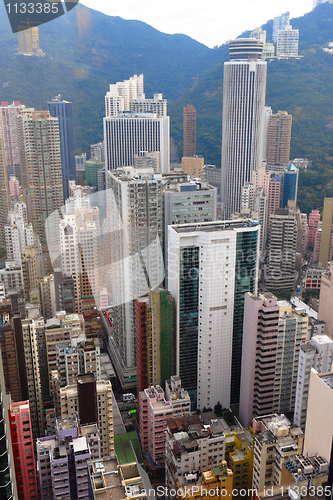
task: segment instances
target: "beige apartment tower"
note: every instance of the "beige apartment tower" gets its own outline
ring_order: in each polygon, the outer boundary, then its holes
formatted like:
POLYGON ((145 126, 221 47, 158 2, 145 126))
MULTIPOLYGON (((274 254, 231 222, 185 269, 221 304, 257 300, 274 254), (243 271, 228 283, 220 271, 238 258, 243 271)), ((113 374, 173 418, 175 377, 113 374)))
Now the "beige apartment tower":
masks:
POLYGON ((190 157, 196 155, 196 108, 190 104, 183 108, 183 157, 190 157))
POLYGON ((292 122, 292 115, 290 115, 285 111, 278 111, 278 114, 272 114, 269 119, 268 141, 267 152, 267 162, 268 168, 275 166, 285 166, 288 164, 290 156, 290 146, 292 122))
POLYGON ((333 208, 333 198, 328 198, 324 197, 324 204, 322 224, 321 239, 320 245, 319 260, 319 267, 326 268, 327 264, 330 259, 330 255, 332 235, 332 230, 333 208))
POLYGON ((7 217, 9 209, 9 202, 8 179, 6 164, 2 126, 2 122, 0 118, 0 246, 4 248, 5 246, 5 238, 4 227, 7 223, 7 217))
POLYGON ((18 119, 19 148, 22 182, 25 200, 27 204, 29 221, 33 224, 34 231, 38 236, 45 252, 47 248, 45 229, 45 223, 48 217, 63 205, 63 192, 58 118, 50 117, 49 111, 40 111, 28 110, 20 112, 18 119))

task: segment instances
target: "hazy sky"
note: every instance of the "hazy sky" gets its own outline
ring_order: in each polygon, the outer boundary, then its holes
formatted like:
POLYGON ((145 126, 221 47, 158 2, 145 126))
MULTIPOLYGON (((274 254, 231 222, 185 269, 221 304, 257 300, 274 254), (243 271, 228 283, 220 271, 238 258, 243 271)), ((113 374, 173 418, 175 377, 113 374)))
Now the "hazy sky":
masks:
POLYGON ((109 15, 119 16, 125 19, 134 19, 143 21, 164 33, 183 33, 211 47, 225 43, 229 39, 234 38, 247 29, 253 29, 263 24, 268 20, 286 11, 290 11, 292 17, 298 17, 311 10, 313 6, 313 0, 257 0, 253 1, 247 0, 163 0, 80 0, 81 3, 109 15))

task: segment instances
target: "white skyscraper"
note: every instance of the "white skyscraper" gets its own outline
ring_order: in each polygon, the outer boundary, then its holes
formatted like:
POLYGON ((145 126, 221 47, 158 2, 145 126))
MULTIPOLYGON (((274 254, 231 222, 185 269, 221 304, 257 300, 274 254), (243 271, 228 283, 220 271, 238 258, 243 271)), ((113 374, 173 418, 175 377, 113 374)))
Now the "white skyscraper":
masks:
POLYGON ((143 155, 147 153, 157 152, 159 155, 160 173, 168 173, 170 169, 169 149, 170 133, 170 123, 167 114, 167 100, 162 98, 162 94, 154 94, 154 99, 146 99, 144 91, 143 75, 135 75, 128 80, 111 85, 105 97, 104 140, 105 150, 106 170, 112 170, 120 166, 134 166, 134 155, 143 155))
POLYGON ((241 190, 244 183, 252 181, 252 171, 261 167, 262 158, 265 112, 265 100, 267 63, 261 60, 263 45, 259 40, 251 38, 249 39, 239 39, 229 43, 230 62, 224 62, 223 115, 222 148, 222 160, 221 164, 222 170, 221 191, 222 207, 225 217, 229 217, 235 212, 240 212, 241 206, 241 190))
POLYGON ((249 219, 210 222, 169 226, 168 271, 168 289, 175 298, 176 308, 176 372, 182 379, 182 385, 190 393, 193 409, 213 408, 219 402, 225 409, 239 400, 244 304, 244 297, 247 290, 256 293, 258 269, 258 246, 259 224, 249 219))

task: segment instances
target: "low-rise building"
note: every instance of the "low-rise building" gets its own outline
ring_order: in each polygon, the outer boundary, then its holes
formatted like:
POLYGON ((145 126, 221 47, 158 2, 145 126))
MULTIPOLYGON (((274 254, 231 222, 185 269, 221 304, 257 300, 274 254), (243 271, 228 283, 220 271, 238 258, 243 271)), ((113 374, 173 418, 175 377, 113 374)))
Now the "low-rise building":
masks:
POLYGON ((221 500, 224 498, 233 498, 233 473, 227 466, 226 461, 221 461, 221 463, 207 471, 196 474, 191 474, 197 478, 192 480, 191 484, 177 489, 177 498, 180 499, 193 500, 199 498, 202 500, 221 500))

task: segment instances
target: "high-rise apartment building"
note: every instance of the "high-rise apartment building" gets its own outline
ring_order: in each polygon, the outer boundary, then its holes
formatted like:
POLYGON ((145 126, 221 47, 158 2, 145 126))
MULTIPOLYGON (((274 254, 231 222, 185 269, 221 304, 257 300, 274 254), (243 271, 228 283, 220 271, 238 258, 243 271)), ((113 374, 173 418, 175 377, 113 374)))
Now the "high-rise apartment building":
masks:
POLYGON ((298 56, 299 29, 293 29, 291 25, 287 25, 283 30, 278 30, 277 43, 276 56, 285 58, 296 57, 298 56))
POLYGON ((268 291, 257 296, 248 292, 245 294, 244 313, 243 343, 241 377, 239 417, 242 424, 246 426, 250 424, 253 416, 264 415, 272 412, 274 404, 274 386, 276 365, 279 312, 280 309, 275 296, 268 291))
POLYGON ((267 164, 269 170, 274 170, 274 166, 287 166, 290 158, 290 146, 292 122, 292 115, 290 115, 285 111, 278 111, 278 114, 271 114, 269 118, 267 153, 267 164))
POLYGON ((169 226, 168 273, 168 289, 175 298, 177 314, 176 325, 177 348, 176 355, 176 373, 181 377, 183 386, 190 393, 193 408, 212 408, 219 402, 225 408, 238 401, 239 397, 242 350, 244 295, 248 290, 256 294, 258 267, 259 224, 249 219, 178 225, 169 226))
POLYGON ((235 212, 239 213, 241 206, 241 189, 244 184, 252 181, 252 171, 261 168, 263 144, 266 79, 267 63, 261 60, 263 44, 259 40, 251 39, 238 39, 229 43, 230 62, 224 62, 223 107, 221 199, 223 206, 224 216, 228 217, 235 212))
POLYGON ((104 138, 106 169, 111 170, 121 166, 133 166, 134 156, 146 152, 159 152, 160 173, 168 173, 170 168, 169 149, 169 130, 170 126, 167 114, 167 100, 162 98, 162 94, 154 94, 154 99, 145 99, 143 75, 135 75, 128 80, 111 85, 105 97, 104 138))
POLYGON ((270 216, 275 213, 275 210, 280 207, 281 190, 282 186, 282 180, 280 176, 272 176, 270 179, 269 191, 268 202, 268 218, 267 222, 268 230, 270 227, 270 216))
POLYGON ((314 368, 311 368, 309 390, 307 412, 305 433, 304 442, 304 454, 317 455, 321 456, 329 462, 330 460, 332 448, 333 423, 329 409, 333 403, 333 372, 319 374, 314 368))
POLYGON ((333 262, 329 262, 327 267, 325 271, 321 276, 321 283, 319 303, 318 316, 318 320, 324 321, 326 324, 326 333, 329 338, 333 339, 333 322, 331 321, 333 306, 333 262))
POLYGON ((273 24, 273 39, 274 43, 277 43, 278 38, 278 34, 280 30, 284 30, 286 27, 290 25, 290 12, 285 12, 287 13, 282 14, 279 16, 274 17, 273 24))
POLYGON ((61 99, 60 94, 47 104, 51 116, 58 118, 59 126, 61 160, 63 190, 64 202, 69 196, 69 190, 68 181, 76 179, 75 153, 74 130, 72 103, 61 99))
POLYGON ((183 157, 191 157, 196 155, 196 110, 194 106, 190 104, 183 108, 183 157))
POLYGON ((280 413, 294 413, 297 382, 297 378, 300 346, 301 342, 306 340, 308 327, 308 316, 303 313, 300 309, 294 309, 292 305, 286 301, 277 301, 280 308, 279 317, 279 322, 277 342, 277 356, 274 386, 274 400, 273 411, 280 413))
POLYGON ((2 100, 0 108, 0 126, 2 131, 3 141, 5 156, 5 160, 8 176, 14 175, 20 178, 20 168, 19 147, 19 143, 16 117, 20 111, 26 107, 21 105, 19 101, 15 101, 11 104, 2 100))
POLYGON ((1 446, 0 465, 1 469, 0 482, 0 489, 1 497, 5 500, 16 500, 18 497, 17 487, 11 438, 9 414, 10 404, 9 396, 6 394, 7 390, 5 386, 2 364, 2 357, 0 354, 0 417, 1 421, 0 432, 1 446))
POLYGON ((267 287, 273 290, 284 289, 293 289, 296 277, 295 271, 297 240, 297 234, 298 230, 297 225, 296 214, 286 209, 276 209, 274 214, 270 214, 270 228, 268 246, 268 251, 267 272, 266 281, 267 287))
POLYGON ((297 381, 296 392, 294 418, 294 424, 302 428, 303 432, 305 430, 307 407, 308 399, 311 368, 314 368, 319 374, 331 372, 333 357, 333 341, 326 335, 317 335, 312 337, 310 341, 302 342, 300 348, 297 381))
POLYGON ((252 487, 258 490, 264 487, 283 484, 283 465, 294 456, 301 454, 303 447, 303 433, 300 428, 291 425, 290 421, 283 415, 272 414, 260 417, 253 420, 253 428, 257 434, 255 439, 254 450, 253 473, 253 482, 252 487))
POLYGON ((309 213, 308 233, 308 245, 312 246, 313 247, 315 239, 315 235, 317 230, 318 224, 320 220, 320 214, 319 210, 312 210, 310 214, 309 213))
POLYGON ((30 414, 30 405, 28 400, 15 403, 11 403, 9 411, 10 426, 16 477, 18 493, 18 498, 23 499, 28 498, 32 500, 38 500, 39 496, 35 461, 34 446, 30 414))
POLYGON ((226 445, 226 439, 223 431, 224 429, 218 420, 210 421, 205 425, 199 415, 189 415, 187 416, 171 418, 166 421, 167 431, 165 436, 166 442, 165 451, 166 459, 165 463, 166 473, 166 485, 170 488, 186 487, 189 488, 194 481, 200 477, 200 472, 208 471, 213 465, 213 471, 225 457, 226 445))
POLYGON ((50 116, 48 111, 32 111, 21 112, 18 116, 18 125, 19 147, 22 181, 25 199, 28 208, 29 220, 33 225, 35 233, 39 236, 44 253, 47 249, 45 228, 46 218, 63 205, 63 194, 61 160, 60 148, 59 125, 58 119, 50 116))
POLYGON ((112 343, 112 357, 119 378, 124 384, 124 367, 133 369, 133 375, 135 378, 135 330, 133 301, 135 297, 147 292, 151 288, 156 288, 161 284, 164 278, 163 253, 163 201, 162 178, 161 174, 154 174, 153 168, 135 169, 130 166, 107 172, 108 204, 108 217, 110 244, 112 260, 110 271, 110 288, 113 298, 114 329, 112 343))
POLYGON ((18 29, 18 39, 19 45, 17 51, 18 54, 22 54, 31 56, 34 55, 40 55, 38 56, 45 55, 40 48, 39 43, 39 36, 38 27, 31 27, 30 26, 28 30, 27 27, 19 26, 18 29))
POLYGON ((95 158, 100 161, 104 161, 105 159, 104 142, 99 142, 99 143, 91 145, 90 149, 91 157, 91 158, 95 158))
POLYGON ((77 376, 77 383, 69 385, 60 389, 61 418, 67 418, 77 414, 82 425, 96 423, 99 430, 101 457, 108 457, 114 453, 114 445, 112 388, 110 381, 100 380, 102 381, 96 381, 95 375, 91 373, 77 376))
POLYGON ((75 283, 73 278, 70 273, 62 273, 60 270, 54 271, 55 304, 56 311, 66 311, 67 314, 71 314, 76 313, 75 296, 75 283))
POLYGON ((324 201, 323 215, 322 228, 321 241, 320 245, 319 262, 319 266, 325 268, 329 260, 331 260, 330 256, 330 252, 332 245, 332 233, 333 211, 333 198, 326 198, 325 196, 324 201))
POLYGON ((32 319, 26 319, 22 321, 22 335, 25 365, 26 377, 28 388, 28 397, 30 405, 30 410, 32 430, 34 439, 44 434, 43 415, 42 388, 41 380, 39 352, 38 338, 39 322, 32 319))
POLYGON ((155 289, 146 294, 139 296, 135 298, 135 332, 137 383, 137 392, 142 391, 148 387, 155 385, 165 386, 166 380, 170 378, 175 371, 175 312, 174 299, 168 291, 163 289, 155 289))
POLYGON ((7 222, 7 215, 10 207, 9 202, 8 178, 7 171, 5 154, 3 134, 2 129, 2 124, 0 120, 0 234, 0 244, 3 249, 5 246, 4 227, 7 222))
POLYGON ((8 393, 10 393, 13 401, 20 401, 21 397, 20 385, 19 380, 18 363, 14 330, 12 322, 13 314, 11 300, 4 298, 0 302, 0 343, 2 363, 2 375, 4 378, 5 385, 3 389, 8 393))

